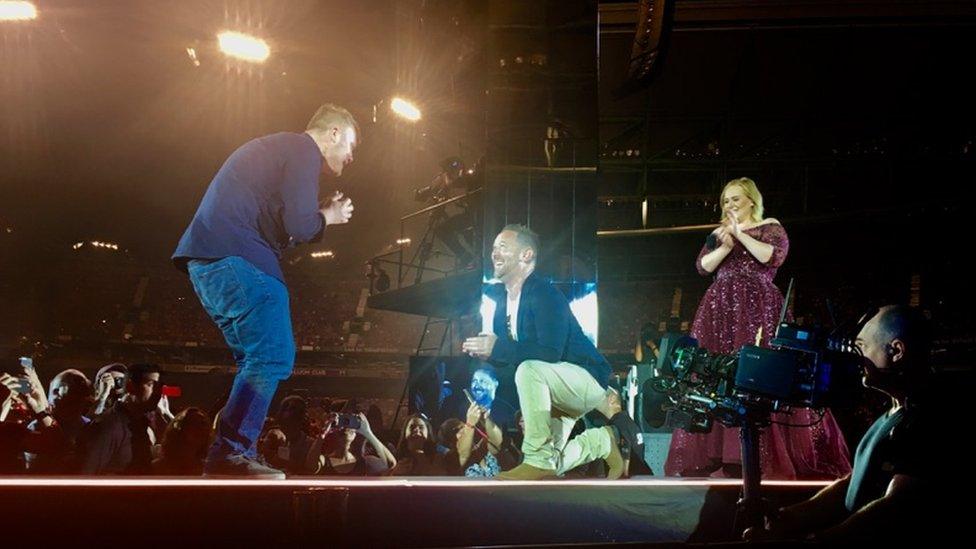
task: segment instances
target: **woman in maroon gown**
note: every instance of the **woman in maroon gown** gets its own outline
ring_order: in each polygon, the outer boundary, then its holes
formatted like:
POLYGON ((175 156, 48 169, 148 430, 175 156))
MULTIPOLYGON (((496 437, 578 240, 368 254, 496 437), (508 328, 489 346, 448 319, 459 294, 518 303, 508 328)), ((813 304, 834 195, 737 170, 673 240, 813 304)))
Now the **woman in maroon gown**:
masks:
MULTIPOLYGON (((772 281, 788 254, 789 242, 785 230, 776 219, 763 219, 762 197, 752 179, 740 178, 727 183, 720 197, 723 213, 722 225, 714 231, 715 248, 703 247, 698 257, 697 268, 704 277, 715 272, 715 278, 700 303, 692 328, 692 334, 703 348, 716 353, 734 353, 744 345, 754 344, 761 329, 761 344, 766 346, 775 333, 784 297, 772 281)), ((790 414, 773 414, 773 422, 802 425, 816 424, 808 427, 791 427, 775 424, 763 429, 760 440, 762 477, 766 479, 824 479, 845 476, 851 469, 848 449, 836 420, 828 410, 818 423, 819 413, 809 409, 796 409, 790 414)), ((677 428, 674 432, 664 472, 670 476, 741 476, 741 455, 738 428, 727 428, 717 423, 709 434, 693 434, 677 428)))

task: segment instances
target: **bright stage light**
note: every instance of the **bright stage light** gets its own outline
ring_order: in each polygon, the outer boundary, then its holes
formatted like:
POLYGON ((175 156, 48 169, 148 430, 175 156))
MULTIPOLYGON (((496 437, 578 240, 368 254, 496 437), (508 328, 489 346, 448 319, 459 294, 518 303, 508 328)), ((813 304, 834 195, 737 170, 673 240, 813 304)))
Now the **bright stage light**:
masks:
POLYGON ((314 259, 330 259, 334 258, 334 251, 320 251, 318 252, 313 252, 309 255, 314 259))
POLYGON ((584 295, 574 300, 570 304, 570 308, 580 325, 584 334, 597 346, 598 328, 599 323, 598 314, 599 308, 595 283, 587 283, 584 295))
MULTIPOLYGON (((108 242, 95 241, 91 241, 90 244, 94 247, 99 248, 103 248, 117 251, 119 249, 117 244, 112 243, 108 242)), ((74 246, 74 250, 80 248, 83 244, 81 241, 74 246)))
POLYGON ((252 62, 263 62, 270 56, 270 49, 267 43, 261 39, 241 33, 229 31, 225 31, 218 34, 218 41, 220 50, 226 54, 233 57, 252 62))
POLYGON ((22 21, 37 19, 37 9, 31 2, 23 1, 5 1, 0 1, 0 21, 22 21))
POLYGON ((480 312, 482 324, 482 328, 480 333, 494 333, 493 326, 493 320, 497 307, 497 303, 485 293, 483 291, 481 299, 480 312))
POLYGON ((415 122, 421 119, 421 112, 417 107, 408 101, 398 97, 394 97, 390 103, 392 111, 403 118, 412 122, 415 122))

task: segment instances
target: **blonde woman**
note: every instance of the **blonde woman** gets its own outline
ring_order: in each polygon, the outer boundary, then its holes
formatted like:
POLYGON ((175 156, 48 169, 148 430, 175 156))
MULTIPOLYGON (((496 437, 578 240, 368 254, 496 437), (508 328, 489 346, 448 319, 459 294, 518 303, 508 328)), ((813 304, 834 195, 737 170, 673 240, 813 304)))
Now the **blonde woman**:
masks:
MULTIPOLYGON (((766 345, 775 332, 784 297, 773 281, 788 252, 789 242, 786 231, 776 219, 764 217, 763 198, 753 180, 743 177, 728 182, 720 196, 722 214, 721 225, 710 235, 697 260, 698 272, 715 278, 701 300, 692 328, 692 334, 703 348, 719 353, 731 353, 756 340, 757 334, 761 333, 761 344, 766 345)), ((774 421, 800 425, 815 424, 809 427, 786 427, 774 424, 761 432, 761 464, 764 479, 838 478, 850 472, 849 452, 838 425, 828 410, 818 423, 818 413, 803 408, 790 415, 775 415, 774 421)), ((716 424, 709 434, 692 434, 680 429, 674 431, 665 470, 668 476, 741 476, 741 455, 738 430, 716 424)))

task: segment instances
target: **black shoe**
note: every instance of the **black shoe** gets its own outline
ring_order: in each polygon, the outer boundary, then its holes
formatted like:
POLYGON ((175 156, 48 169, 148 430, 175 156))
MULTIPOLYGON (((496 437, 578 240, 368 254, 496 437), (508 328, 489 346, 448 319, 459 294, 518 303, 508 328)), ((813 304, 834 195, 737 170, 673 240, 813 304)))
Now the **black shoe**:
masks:
POLYGON ((206 462, 203 476, 209 478, 241 478, 269 480, 283 480, 287 477, 284 472, 265 465, 256 460, 239 455, 232 455, 219 462, 206 462))
POLYGON ((619 412, 608 423, 615 428, 616 442, 623 458, 627 462, 629 471, 625 471, 624 476, 629 476, 631 471, 638 471, 633 474, 650 474, 650 467, 644 467, 643 442, 639 427, 625 412, 619 412))
POLYGON ((608 455, 604 457, 607 467, 607 474, 606 478, 609 480, 616 480, 625 474, 626 462, 621 450, 619 429, 612 425, 608 425, 603 428, 608 431, 611 443, 611 447, 608 455))

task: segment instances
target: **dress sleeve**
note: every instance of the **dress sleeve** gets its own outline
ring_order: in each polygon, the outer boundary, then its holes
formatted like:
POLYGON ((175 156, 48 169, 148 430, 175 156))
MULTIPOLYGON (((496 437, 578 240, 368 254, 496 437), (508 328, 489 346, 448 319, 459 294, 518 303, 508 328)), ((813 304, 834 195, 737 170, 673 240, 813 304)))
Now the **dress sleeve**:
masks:
POLYGON ((761 234, 760 240, 773 246, 773 252, 771 257, 767 264, 768 267, 778 268, 784 263, 789 251, 789 240, 786 232, 782 225, 778 223, 770 223, 764 229, 761 234))
POLYGON ((696 268, 700 275, 705 276, 709 276, 713 274, 705 270, 702 265, 702 258, 712 250, 708 249, 707 245, 703 245, 697 257, 695 265, 696 265, 696 268))

